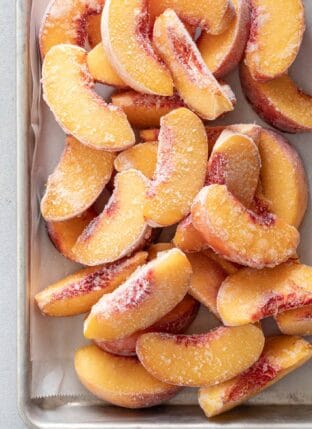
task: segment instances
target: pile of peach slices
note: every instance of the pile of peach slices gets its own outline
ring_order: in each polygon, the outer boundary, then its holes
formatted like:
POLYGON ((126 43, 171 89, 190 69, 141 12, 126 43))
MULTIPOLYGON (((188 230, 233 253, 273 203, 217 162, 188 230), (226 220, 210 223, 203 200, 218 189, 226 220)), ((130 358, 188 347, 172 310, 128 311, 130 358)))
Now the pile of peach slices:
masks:
POLYGON ((79 380, 96 396, 117 405, 130 408, 149 407, 168 400, 185 386, 199 387, 199 404, 209 418, 241 403, 277 381, 312 357, 312 346, 300 336, 312 334, 312 267, 302 264, 296 252, 300 237, 298 231, 307 207, 307 182, 302 160, 281 134, 254 124, 215 126, 207 123, 234 109, 236 98, 230 87, 220 79, 239 64, 243 90, 255 110, 269 123, 282 130, 292 132, 312 131, 312 97, 297 89, 287 72, 300 47, 304 30, 304 9, 300 0, 52 0, 43 20, 39 40, 43 62, 42 71, 43 97, 67 136, 65 149, 55 170, 49 177, 40 208, 53 244, 66 258, 84 265, 83 269, 49 286, 36 295, 35 299, 43 315, 64 317, 88 313, 84 323, 84 336, 94 342, 76 352, 75 367, 79 380), (197 315, 200 304, 219 319, 220 326, 208 332, 193 335, 191 324, 197 315), (265 317, 274 317, 282 335, 265 338, 259 322, 265 317), (95 82, 118 88, 108 103, 94 91, 95 82), (95 210, 104 191, 109 197, 101 213, 95 210))

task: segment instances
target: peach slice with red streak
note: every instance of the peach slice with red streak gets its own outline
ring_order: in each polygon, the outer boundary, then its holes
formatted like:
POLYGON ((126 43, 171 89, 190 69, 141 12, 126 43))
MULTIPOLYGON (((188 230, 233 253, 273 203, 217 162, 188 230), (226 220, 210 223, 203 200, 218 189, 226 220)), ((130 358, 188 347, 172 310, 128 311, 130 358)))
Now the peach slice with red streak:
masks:
POLYGON ((91 49, 95 48, 98 44, 102 42, 101 29, 101 13, 96 13, 98 14, 93 14, 88 16, 87 19, 87 35, 89 44, 91 48, 91 49))
POLYGON ((282 333, 288 335, 292 335, 307 336, 312 335, 312 305, 306 305, 306 306, 299 308, 291 310, 278 314, 275 318, 278 327, 282 333))
POLYGON ((65 148, 59 162, 54 171, 48 178, 46 190, 41 202, 41 212, 45 220, 50 221, 61 221, 70 219, 82 213, 93 204, 109 181, 113 171, 114 154, 104 151, 99 151, 84 145, 72 137, 67 137, 65 148))
POLYGON ((87 22, 88 16, 95 14, 99 14, 102 10, 105 0, 67 0, 65 3, 64 0, 52 0, 49 4, 42 22, 39 34, 39 44, 42 57, 44 57, 52 46, 66 43, 83 47, 87 37, 87 22))
POLYGON ((205 64, 195 43, 174 11, 168 8, 163 14, 156 19, 153 32, 153 40, 154 44, 162 58, 172 73, 174 84, 178 93, 187 106, 193 110, 204 119, 212 120, 229 111, 233 110, 235 97, 230 88, 226 85, 219 84, 205 64))
POLYGON ((124 282, 139 266, 145 263, 147 256, 147 252, 139 252, 129 258, 118 261, 112 264, 93 267, 83 269, 49 286, 37 294, 35 297, 36 302, 42 313, 46 315, 59 317, 76 315, 90 311, 92 307, 103 295, 111 292, 124 282))
POLYGON ((208 153, 207 139, 204 127, 201 121, 196 115, 186 108, 181 108, 173 111, 161 118, 161 127, 159 137, 157 163, 154 178, 149 187, 146 201, 144 209, 144 215, 148 222, 152 226, 169 226, 181 220, 190 211, 191 203, 198 192, 204 184, 208 153))
POLYGON ((95 219, 91 223, 81 234, 72 250, 77 261, 83 264, 92 266, 100 264, 113 262, 129 254, 139 247, 146 236, 149 235, 149 229, 143 215, 143 211, 145 200, 145 195, 147 188, 147 180, 143 174, 136 170, 130 169, 116 175, 114 183, 115 185, 113 193, 102 213, 95 219))
POLYGON ((145 330, 136 332, 129 336, 118 340, 108 341, 95 341, 99 347, 108 352, 119 355, 130 356, 136 355, 136 344, 138 339, 143 333, 150 332, 163 332, 175 334, 184 332, 194 320, 199 310, 199 303, 189 295, 186 295, 185 297, 176 307, 154 324, 145 330))
POLYGON ((169 71, 161 61, 153 49, 150 39, 150 26, 146 0, 129 0, 126 2, 119 0, 106 0, 102 16, 101 30, 103 43, 110 62, 124 82, 137 91, 150 94, 169 96, 173 95, 173 82, 169 71))
POLYGON ((312 347, 309 343, 298 337, 281 336, 267 338, 265 344, 264 349, 258 361, 241 374, 232 379, 214 386, 202 387, 199 391, 199 404, 208 418, 222 413, 240 404, 278 381, 291 372, 301 366, 312 357, 312 347))
POLYGON ((44 60, 42 70, 42 82, 44 99, 53 113, 57 121, 66 133, 72 135, 82 143, 95 149, 104 149, 110 151, 118 151, 134 145, 135 139, 134 134, 125 114, 117 107, 107 103, 92 90, 94 82, 87 68, 87 52, 82 48, 68 44, 66 45, 57 45, 50 49, 44 60))
POLYGON ((236 10, 236 15, 226 30, 222 34, 214 35, 207 32, 203 31, 197 43, 200 52, 206 65, 214 75, 218 78, 222 77, 229 73, 242 59, 249 35, 250 25, 250 0, 232 0, 234 6, 236 10))
POLYGON ((147 142, 138 144, 120 153, 116 158, 114 162, 115 169, 119 172, 127 170, 131 168, 137 169, 143 173, 147 178, 152 179, 156 168, 157 158, 157 152, 158 146, 157 142, 147 142))
POLYGON ((72 251, 74 245, 80 235, 83 231, 91 222, 97 215, 94 209, 91 207, 79 216, 70 219, 65 221, 55 222, 47 222, 47 228, 49 236, 52 242, 56 248, 62 255, 71 260, 75 261, 75 257, 72 251))
POLYGON ((148 373, 140 363, 137 358, 113 355, 102 350, 95 345, 89 345, 76 351, 75 358, 75 370, 82 384, 92 393, 99 398, 119 406, 127 408, 143 408, 157 405, 169 399, 179 392, 180 388, 161 382, 148 373))
POLYGON ((239 264, 259 269, 265 267, 273 267, 280 264, 293 256, 296 251, 299 241, 299 234, 296 229, 267 211, 257 213, 248 209, 237 200, 228 190, 225 185, 215 185, 205 186, 195 198, 192 208, 192 222, 196 229, 200 231, 211 248, 226 259, 239 264))
POLYGON ((192 223, 192 219, 190 215, 189 215, 179 223, 177 227, 173 241, 174 245, 179 248, 183 251, 188 253, 189 252, 198 252, 210 246, 208 244, 201 233, 197 230, 195 228, 192 223))
POLYGON ((284 311, 301 307, 312 303, 312 268, 297 262, 288 262, 271 269, 267 268, 262 270, 257 270, 248 268, 240 270, 227 278, 223 283, 219 290, 217 300, 217 308, 222 320, 225 325, 234 326, 257 322, 263 318, 273 316, 284 311))
POLYGON ((167 242, 159 242, 161 243, 156 243, 152 245, 147 249, 148 253, 148 259, 149 261, 154 259, 157 257, 158 253, 172 249, 175 246, 171 243, 167 242))
POLYGON ((126 91, 124 92, 119 92, 112 95, 112 104, 117 106, 125 112, 130 123, 134 126, 138 128, 154 127, 159 126, 161 117, 167 114, 173 110, 184 106, 184 104, 180 97, 176 94, 170 97, 166 97, 148 94, 143 94, 133 91, 126 91))
POLYGON ((101 299, 92 309, 84 325, 84 333, 87 338, 101 340, 118 340, 150 326, 169 312, 183 299, 187 292, 192 272, 191 266, 185 255, 178 249, 173 249, 158 254, 158 257, 136 271, 125 283, 112 293, 101 299))
POLYGON ((246 49, 245 62, 249 69, 253 79, 264 81, 273 79, 280 76, 287 71, 295 59, 299 50, 305 28, 304 17, 304 7, 301 0, 251 0, 252 14, 250 36, 246 49))
POLYGON ((194 335, 175 335, 160 333, 150 333, 144 334, 138 339, 136 349, 139 359, 148 372, 164 382, 176 385, 197 387, 216 384, 232 378, 248 368, 259 358, 264 346, 264 337, 261 329, 253 325, 231 328, 221 327, 204 334, 194 335))
POLYGON ((277 128, 283 131, 293 133, 307 132, 312 131, 312 118, 311 114, 312 104, 312 96, 304 92, 298 88, 293 80, 286 74, 266 82, 257 81, 253 79, 249 70, 244 64, 240 69, 240 78, 242 87, 246 97, 255 111, 265 121, 277 128))

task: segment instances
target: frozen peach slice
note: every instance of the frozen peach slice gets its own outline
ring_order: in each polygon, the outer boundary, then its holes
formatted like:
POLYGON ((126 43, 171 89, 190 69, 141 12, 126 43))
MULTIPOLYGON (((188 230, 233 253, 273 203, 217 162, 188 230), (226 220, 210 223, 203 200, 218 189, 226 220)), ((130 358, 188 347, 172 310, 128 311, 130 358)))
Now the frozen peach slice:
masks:
POLYGON ((147 180, 138 170, 130 169, 116 175, 114 183, 115 185, 113 193, 102 213, 95 219, 91 223, 81 234, 72 250, 77 261, 85 265, 91 266, 115 261, 129 254, 138 247, 148 232, 148 228, 143 215, 143 210, 147 185, 147 180))
POLYGON ((308 305, 303 307, 283 312, 276 315, 275 319, 280 330, 283 334, 290 335, 308 336, 312 335, 312 305, 308 305))
POLYGON ((78 216, 65 221, 53 222, 47 222, 47 228, 49 236, 52 242, 58 251, 64 256, 69 259, 75 261, 75 257, 72 252, 72 248, 80 235, 83 231, 90 223, 96 216, 96 213, 92 207, 78 216))
POLYGON ((138 339, 143 333, 150 332, 163 332, 177 334, 185 331, 194 320, 199 310, 199 303, 189 295, 186 295, 185 297, 176 307, 154 324, 142 331, 138 331, 127 337, 111 341, 96 341, 96 343, 99 347, 108 352, 119 355, 130 356, 136 355, 136 344, 138 339))
POLYGON ((173 248, 175 246, 171 243, 164 242, 162 243, 157 243, 152 245, 147 249, 148 253, 148 260, 151 260, 156 258, 158 254, 159 253, 173 248))
POLYGON ((189 215, 179 223, 177 227, 175 235, 173 239, 174 245, 179 248, 183 251, 188 253, 189 252, 198 252, 208 247, 208 244, 200 232, 194 227, 192 223, 192 219, 190 215, 189 215))
POLYGON ((259 269, 265 267, 273 267, 289 259, 295 252, 299 242, 299 234, 297 230, 271 213, 258 214, 248 209, 237 200, 228 190, 225 185, 217 185, 204 186, 194 201, 192 208, 192 222, 196 229, 200 231, 211 248, 217 253, 233 262, 259 269))
POLYGON ((223 32, 229 25, 235 14, 235 10, 231 1, 229 0, 198 0, 195 2, 191 2, 188 0, 149 0, 149 11, 152 17, 153 18, 157 17, 163 13, 167 9, 174 9, 178 16, 187 23, 204 28, 211 34, 218 34, 223 32))
POLYGON ((174 11, 168 8, 163 14, 156 19, 153 34, 153 41, 161 56, 172 73, 174 84, 180 96, 187 105, 204 119, 213 120, 226 112, 233 110, 233 101, 234 95, 228 86, 224 86, 219 84, 205 64, 195 43, 174 11))
POLYGON ((113 171, 114 154, 104 151, 100 151, 86 146, 72 137, 67 137, 65 148, 59 162, 54 171, 48 178, 46 190, 41 202, 41 212, 45 220, 50 221, 63 221, 74 217, 82 213, 93 204, 109 181, 113 171))
POLYGON ((287 140, 281 135, 269 130, 262 129, 258 148, 260 153, 262 162, 261 173, 261 179, 262 191, 265 196, 271 203, 271 210, 280 218, 289 224, 298 227, 303 219, 307 207, 308 195, 308 188, 306 175, 302 161, 293 147, 288 144, 287 140))
POLYGON ((192 271, 190 263, 184 254, 179 249, 172 249, 158 254, 158 257, 136 271, 125 283, 112 293, 101 299, 93 308, 84 325, 84 333, 87 338, 103 340, 116 340, 130 335, 139 330, 146 329, 174 308, 185 296, 188 288, 192 271))
POLYGON ((99 398, 119 406, 127 408, 143 408, 157 405, 173 397, 181 389, 178 387, 161 382, 148 373, 140 363, 137 358, 120 356, 113 355, 102 350, 95 345, 90 345, 77 350, 75 357, 75 370, 82 384, 92 393, 99 398))
POLYGON ((231 0, 236 10, 236 16, 231 22, 229 26, 222 34, 214 35, 207 32, 203 31, 197 43, 200 52, 206 65, 215 76, 219 78, 224 76, 232 70, 240 61, 243 55, 249 35, 250 23, 250 4, 249 0, 231 0))
POLYGON ((228 275, 233 274, 239 270, 240 266, 225 259, 221 256, 215 253, 212 249, 208 248, 203 250, 202 253, 218 264, 228 275))
POLYGON ((150 333, 144 334, 138 339, 136 348, 139 359, 148 372, 160 380, 172 384, 183 386, 192 386, 196 387, 216 384, 232 378, 248 368, 259 358, 264 346, 264 338, 262 330, 252 324, 240 327, 220 327, 205 334, 193 335, 173 335, 161 333, 150 333))
POLYGON ((265 344, 263 352, 258 361, 241 374, 232 379, 214 386, 202 387, 199 391, 199 404, 208 418, 222 413, 242 403, 278 381, 289 373, 301 366, 312 357, 312 346, 307 342, 297 337, 278 336, 267 338, 265 344))
POLYGON ((257 81, 253 79, 248 68, 243 64, 240 69, 240 78, 243 90, 246 96, 253 108, 266 122, 283 131, 292 133, 307 132, 312 131, 312 117, 311 113, 312 107, 312 96, 304 92, 298 88, 293 80, 287 74, 266 82, 257 81))
POLYGON ((112 105, 108 104, 92 90, 94 82, 87 68, 87 52, 82 48, 69 44, 67 45, 58 45, 49 50, 43 63, 42 74, 43 96, 58 122, 65 132, 74 136, 81 142, 95 149, 103 149, 111 151, 118 151, 134 145, 135 140, 134 134, 126 117, 122 110, 112 105))
POLYGON ((142 172, 147 178, 152 179, 156 168, 157 156, 157 151, 158 147, 157 142, 146 142, 144 143, 138 144, 120 153, 117 157, 114 162, 115 169, 120 172, 133 168, 138 170, 142 172))
POLYGON ((152 141, 157 141, 158 139, 159 132, 159 128, 151 128, 153 129, 149 129, 141 130, 139 132, 139 138, 145 142, 152 141))
POLYGON ((112 96, 112 103, 120 108, 125 112, 130 123, 134 126, 138 128, 154 127, 159 126, 161 117, 175 109, 184 106, 184 104, 180 97, 176 94, 170 97, 166 97, 148 94, 143 94, 132 91, 128 91, 124 92, 120 92, 112 96))
POLYGON ((107 54, 113 66, 122 79, 132 88, 140 92, 159 95, 170 96, 173 94, 173 82, 169 71, 161 61, 153 49, 150 39, 150 26, 146 0, 127 0, 126 2, 121 0, 106 0, 102 16, 102 40, 107 54))
POLYGON ((101 42, 88 53, 87 58, 87 65, 92 78, 96 81, 104 84, 118 87, 123 88, 127 86, 124 81, 120 78, 112 66, 107 56, 101 42))
POLYGON ((217 300, 217 308, 224 324, 231 326, 242 325, 248 323, 253 323, 267 317, 273 316, 280 312, 312 304, 312 268, 308 266, 295 262, 287 262, 272 269, 266 268, 267 269, 257 270, 248 268, 240 270, 227 278, 223 283, 219 290, 217 300))
POLYGON ((67 0, 65 3, 64 0, 52 0, 49 4, 42 22, 39 34, 39 44, 42 57, 44 57, 52 46, 66 43, 67 44, 78 45, 83 47, 87 37, 87 27, 86 22, 89 15, 98 14, 102 11, 103 5, 105 0, 67 0))
POLYGON ((83 313, 88 312, 97 301, 101 298, 103 294, 110 293, 126 280, 139 266, 145 263, 147 256, 147 252, 139 252, 129 258, 121 260, 112 264, 93 267, 83 269, 49 286, 37 294, 35 297, 37 304, 43 314, 51 316, 70 316, 83 313))
POLYGON ((168 114, 161 119, 161 128, 159 136, 158 152, 156 169, 154 179, 151 183, 147 194, 147 198, 144 209, 144 215, 151 226, 168 226, 180 221, 183 217, 189 213, 192 201, 203 185, 205 178, 208 153, 207 139, 204 127, 201 121, 196 115, 186 108, 181 108, 173 111, 168 114))
POLYGON ((253 140, 245 135, 226 130, 221 133, 214 146, 208 162, 208 174, 206 180, 206 184, 225 184, 230 192, 243 204, 247 207, 251 205, 258 185, 261 163, 259 152, 257 147, 253 140))
POLYGON ((251 0, 252 14, 250 36, 246 50, 245 62, 249 68, 251 74, 254 79, 263 81, 273 79, 285 73, 291 65, 295 59, 299 50, 305 28, 304 17, 304 8, 301 0, 251 0))
POLYGON ((91 48, 92 49, 98 45, 102 41, 101 32, 101 13, 97 13, 95 14, 89 15, 87 18, 87 35, 89 44, 91 48))

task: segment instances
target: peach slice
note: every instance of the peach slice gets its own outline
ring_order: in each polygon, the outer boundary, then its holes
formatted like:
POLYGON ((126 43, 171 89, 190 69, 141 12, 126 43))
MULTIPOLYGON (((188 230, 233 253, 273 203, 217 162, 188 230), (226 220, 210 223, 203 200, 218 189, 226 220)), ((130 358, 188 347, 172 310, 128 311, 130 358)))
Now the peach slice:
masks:
POLYGON ((187 105, 204 119, 213 120, 226 112, 233 110, 233 100, 235 97, 230 88, 219 84, 205 64, 195 43, 174 11, 168 8, 163 14, 156 19, 153 34, 153 41, 161 56, 172 73, 174 84, 180 96, 187 105))
POLYGON ((119 75, 129 86, 137 91, 150 94, 169 96, 173 95, 173 82, 169 71, 158 57, 153 49, 150 39, 150 32, 149 15, 147 9, 147 0, 127 0, 126 2, 121 0, 106 0, 102 16, 102 23, 101 27, 103 44, 111 63, 119 75))
POLYGON ((153 128, 151 129, 140 130, 139 132, 139 135, 140 139, 144 142, 152 141, 156 141, 158 140, 159 130, 158 128, 153 128))
POLYGON ((148 373, 135 357, 126 357, 113 355, 100 349, 95 345, 89 345, 78 350, 75 355, 75 370, 82 384, 92 393, 101 399, 122 407, 131 408, 141 408, 155 406, 173 397, 181 388, 161 382, 148 373))
POLYGON ((58 251, 64 256, 69 259, 75 261, 75 257, 72 252, 72 248, 80 235, 83 231, 90 223, 96 216, 96 213, 92 207, 91 207, 79 216, 65 221, 55 222, 47 222, 47 228, 49 236, 52 242, 58 251))
POLYGON ((154 259, 157 257, 158 253, 168 250, 172 249, 175 246, 171 243, 164 242, 162 243, 157 243, 150 246, 149 247, 147 250, 148 250, 148 259, 149 261, 154 259))
POLYGON ((177 94, 170 97, 166 97, 148 94, 141 94, 134 91, 128 91, 124 92, 120 92, 112 96, 112 104, 118 106, 125 112, 130 123, 134 126, 138 128, 154 127, 159 126, 161 117, 167 114, 173 110, 184 106, 183 102, 177 94))
POLYGON ((87 338, 103 340, 114 340, 123 338, 150 326, 174 308, 185 296, 188 288, 192 271, 190 263, 184 254, 179 249, 172 249, 158 254, 158 257, 136 271, 125 283, 112 293, 102 298, 92 309, 84 325, 84 333, 87 338))
POLYGON ((87 67, 87 52, 82 48, 72 45, 57 45, 50 49, 43 62, 42 73, 43 96, 58 122, 65 132, 74 136, 81 142, 95 149, 103 149, 111 151, 117 151, 122 150, 133 145, 135 141, 134 133, 121 109, 107 103, 91 89, 94 83, 87 67))
POLYGON ((198 252, 208 247, 209 246, 202 234, 197 230, 195 228, 192 223, 192 219, 190 215, 189 215, 179 223, 177 227, 175 235, 173 241, 174 245, 179 248, 183 251, 188 253, 189 252, 198 252))
POLYGON ((261 164, 261 161, 258 149, 254 141, 245 135, 239 133, 235 133, 229 130, 226 130, 221 133, 214 146, 208 162, 208 171, 206 181, 207 184, 225 184, 230 192, 243 204, 247 207, 250 207, 252 201, 253 201, 258 184, 261 164))
POLYGON ((90 73, 93 79, 98 82, 108 85, 115 86, 120 88, 124 88, 127 86, 124 81, 120 78, 112 66, 109 60, 101 42, 88 53, 87 58, 87 65, 90 73))
POLYGON ((167 9, 174 9, 177 14, 181 19, 194 26, 200 26, 210 33, 213 34, 220 34, 228 27, 235 15, 235 10, 231 1, 229 0, 199 0, 195 2, 191 2, 188 0, 149 0, 149 11, 152 17, 155 18, 162 14, 167 9))
POLYGON ((260 117, 273 126, 283 131, 292 133, 307 132, 312 131, 312 118, 311 114, 312 104, 312 96, 305 93, 297 87, 294 81, 288 75, 284 75, 278 78, 265 82, 260 82, 253 79, 249 70, 246 66, 242 65, 240 69, 240 78, 243 90, 246 97, 260 117))
POLYGON ((115 187, 112 196, 101 214, 95 219, 91 223, 81 234, 72 250, 75 256, 76 260, 85 265, 91 266, 115 261, 129 254, 137 248, 149 231, 143 215, 143 209, 145 201, 145 195, 147 187, 147 180, 143 174, 136 170, 131 169, 117 174, 114 181, 115 187))
POLYGON ((68 44, 84 46, 87 36, 87 26, 86 24, 88 16, 95 14, 99 14, 102 10, 105 0, 67 0, 65 3, 64 0, 52 0, 49 4, 42 22, 39 34, 39 45, 42 57, 44 57, 53 46, 61 44, 68 44))
POLYGON ((204 187, 194 201, 192 208, 192 222, 196 229, 200 231, 211 248, 217 253, 233 262, 255 268, 273 267, 289 259, 296 251, 299 241, 299 234, 297 230, 272 214, 267 212, 258 214, 246 208, 231 194, 225 186, 216 184, 204 187))
POLYGON ((203 31, 197 43, 200 52, 204 61, 211 72, 218 78, 223 77, 236 67, 243 55, 249 35, 250 25, 250 0, 232 0, 234 6, 236 10, 236 16, 231 22, 229 26, 222 34, 214 35, 207 32, 203 31))
POLYGON ((249 68, 251 74, 254 79, 263 81, 273 79, 285 73, 291 65, 295 59, 299 50, 305 28, 304 17, 304 8, 301 0, 251 0, 252 12, 250 36, 247 46, 246 51, 245 63, 249 68))
POLYGON ((74 217, 82 213, 94 203, 110 179, 113 171, 114 154, 108 152, 95 150, 82 144, 73 137, 67 137, 65 148, 59 162, 54 171, 48 178, 46 190, 41 202, 41 212, 45 220, 50 221, 63 221, 74 217))
POLYGON ((115 160, 114 163, 115 168, 118 172, 127 170, 131 168, 137 169, 143 173, 147 178, 152 179, 156 168, 157 158, 157 152, 158 146, 157 142, 147 142, 138 144, 120 153, 115 160))
POLYGON ((199 404, 208 418, 222 413, 240 404, 278 381, 289 373, 301 366, 312 357, 312 346, 307 342, 297 337, 277 336, 278 337, 267 337, 262 355, 252 366, 241 374, 232 379, 214 386, 204 387, 199 390, 199 404))
POLYGON ((144 209, 144 215, 151 226, 169 226, 181 220, 190 210, 191 204, 195 196, 203 185, 205 178, 208 153, 207 139, 204 127, 201 121, 196 115, 186 108, 181 108, 173 111, 168 114, 161 119, 161 128, 159 136, 158 155, 156 169, 154 179, 151 183, 147 194, 147 198, 144 209))
POLYGON ((139 266, 145 263, 147 256, 147 252, 139 252, 129 258, 118 261, 112 264, 99 266, 83 269, 49 286, 37 294, 35 297, 36 302, 42 313, 46 315, 59 317, 76 315, 90 311, 93 305, 101 298, 103 294, 110 293, 126 280, 139 266))
POLYGON ((312 305, 308 305, 303 307, 287 311, 276 315, 275 319, 280 330, 284 334, 288 335, 292 335, 307 336, 312 335, 312 305))
POLYGON ((118 340, 108 341, 95 341, 99 347, 108 352, 119 355, 130 356, 136 355, 136 344, 138 339, 143 333, 150 332, 164 332, 177 334, 185 331, 194 320, 199 310, 199 303, 189 295, 186 295, 185 297, 176 307, 154 324, 142 331, 138 331, 127 337, 118 340))
POLYGON ((263 318, 272 316, 284 311, 312 304, 312 268, 308 266, 295 262, 288 262, 271 269, 256 270, 248 268, 241 270, 227 278, 223 283, 219 290, 217 300, 217 308, 224 324, 231 326, 235 326, 258 321, 263 318))
POLYGON ((98 14, 93 14, 88 16, 87 19, 87 33, 89 45, 90 45, 91 49, 95 48, 98 44, 102 42, 101 31, 101 13, 96 13, 98 14))
POLYGON ((144 334, 137 340, 137 354, 144 367, 154 376, 158 379, 168 383, 183 386, 191 386, 195 387, 213 385, 232 378, 248 368, 259 358, 264 346, 264 338, 262 330, 252 324, 240 327, 220 327, 207 333, 198 335, 173 335, 161 333, 150 333, 144 334))
POLYGON ((215 253, 212 249, 208 248, 203 250, 202 253, 221 266, 221 267, 228 275, 236 273, 240 268, 240 266, 227 260, 223 258, 219 255, 215 253))

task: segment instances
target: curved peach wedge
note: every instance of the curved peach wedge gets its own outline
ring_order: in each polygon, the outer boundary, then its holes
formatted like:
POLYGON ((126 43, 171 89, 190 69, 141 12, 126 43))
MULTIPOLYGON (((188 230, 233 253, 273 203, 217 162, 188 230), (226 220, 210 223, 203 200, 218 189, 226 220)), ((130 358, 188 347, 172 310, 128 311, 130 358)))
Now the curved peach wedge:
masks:
POLYGON ((111 264, 87 268, 81 270, 49 286, 37 294, 35 297, 36 302, 42 313, 46 315, 59 317, 76 315, 90 311, 93 305, 101 298, 103 294, 110 293, 126 280, 139 266, 145 263, 147 256, 147 252, 139 252, 129 258, 121 260, 111 264))
POLYGON ((175 246, 171 243, 167 242, 162 242, 151 245, 147 250, 148 252, 148 260, 151 260, 156 258, 158 254, 159 253, 173 248, 175 246))
POLYGON ((117 290, 101 299, 92 309, 84 325, 84 333, 87 338, 102 340, 116 340, 130 335, 139 330, 147 328, 169 312, 183 299, 187 292, 192 272, 191 266, 184 254, 179 249, 173 249, 160 253, 158 257, 139 269, 117 290))
POLYGON ((76 260, 85 265, 95 265, 112 262, 121 258, 129 254, 138 247, 144 238, 148 231, 148 227, 143 216, 143 209, 145 201, 145 195, 147 187, 147 180, 138 170, 130 169, 116 175, 114 183, 115 187, 111 197, 103 211, 81 234, 72 250, 75 256, 76 260))
POLYGON ((90 345, 77 350, 75 357, 75 370, 82 384, 92 393, 101 399, 122 407, 131 408, 143 408, 157 405, 173 397, 181 389, 175 386, 169 385, 158 380, 148 373, 135 357, 125 357, 113 355, 104 351, 94 345, 90 345))
POLYGON ((166 97, 149 94, 143 94, 133 91, 126 91, 125 92, 121 92, 112 95, 112 104, 117 106, 125 112, 130 123, 134 126, 138 128, 156 127, 160 125, 160 118, 173 110, 184 106, 183 102, 177 94, 169 97, 166 97))
POLYGON ((43 62, 42 73, 43 97, 53 113, 57 121, 66 133, 72 135, 81 142, 96 149, 104 149, 110 151, 122 150, 133 145, 135 141, 134 133, 130 126, 124 113, 116 107, 108 104, 92 90, 94 82, 87 68, 87 52, 82 48, 67 44, 69 45, 57 45, 50 49, 43 62))
POLYGON ((107 54, 113 66, 121 78, 132 88, 140 92, 159 95, 170 96, 173 94, 173 84, 171 76, 168 70, 158 57, 154 51, 149 36, 150 31, 149 24, 149 17, 146 0, 129 0, 125 1, 117 0, 106 0, 102 16, 101 33, 102 31, 102 40, 107 54))
POLYGON ((162 381, 181 386, 191 386, 195 387, 213 385, 232 378, 248 368, 259 358, 264 346, 264 337, 261 329, 253 325, 231 328, 225 327, 220 327, 207 333, 198 335, 173 335, 161 333, 150 333, 144 334, 137 340, 137 354, 144 367, 154 376, 162 381))
POLYGON ((290 262, 278 266, 272 269, 255 270, 247 268, 241 270, 230 276, 224 281, 219 290, 217 300, 217 307, 223 323, 230 326, 234 326, 257 322, 263 318, 276 315, 277 313, 311 304, 312 302, 312 268, 308 266, 294 262, 290 262))
POLYGON ((199 404, 205 413, 207 417, 215 416, 235 407, 275 383, 294 370, 302 365, 312 357, 312 346, 307 342, 297 337, 277 336, 278 337, 267 337, 262 355, 252 366, 241 374, 232 379, 214 386, 204 387, 199 390, 199 404))
POLYGON ((235 97, 231 90, 228 86, 222 86, 215 78, 204 62, 196 45, 181 21, 173 10, 167 9, 163 14, 156 19, 153 34, 153 41, 161 56, 172 73, 174 84, 178 93, 188 107, 193 110, 204 119, 213 120, 226 112, 233 110, 233 100, 235 97))
POLYGON ((292 335, 307 336, 312 335, 312 305, 307 305, 300 308, 286 311, 275 316, 275 320, 277 324, 280 331, 284 334, 288 335, 292 335))
POLYGON ((177 227, 173 241, 174 245, 179 248, 186 253, 191 252, 198 252, 208 247, 208 244, 200 232, 193 226, 192 221, 192 217, 189 215, 179 223, 177 227))
POLYGON ((41 212, 45 220, 50 221, 63 221, 74 217, 82 213, 93 204, 111 178, 113 170, 114 154, 103 151, 99 151, 84 145, 72 137, 67 137, 65 148, 59 162, 54 171, 48 178, 46 190, 41 202, 41 212))
POLYGON ((225 259, 221 256, 215 253, 212 249, 208 248, 203 250, 202 253, 220 266, 227 275, 233 274, 238 271, 238 270, 242 267, 225 259))
POLYGON ((194 201, 192 208, 192 221, 195 228, 199 230, 211 248, 217 253, 233 262, 255 268, 273 267, 289 259, 295 252, 299 242, 299 234, 297 230, 272 214, 265 211, 263 216, 247 209, 230 193, 224 185, 211 185, 202 189, 194 201))
POLYGON ((93 14, 88 16, 86 22, 87 20, 87 35, 89 44, 91 48, 92 49, 102 42, 101 31, 101 13, 95 13, 93 14))
POLYGON ((144 215, 148 222, 152 226, 169 226, 181 220, 190 210, 191 204, 195 196, 203 185, 205 178, 208 153, 207 139, 204 127, 201 121, 196 115, 186 108, 182 108, 172 111, 161 119, 161 127, 159 137, 157 163, 154 178, 149 187, 146 201, 144 209, 144 215))
POLYGON ((262 81, 273 79, 285 73, 294 61, 296 57, 300 47, 305 27, 304 18, 304 9, 302 0, 251 0, 252 12, 250 36, 246 49, 245 63, 248 67, 253 78, 262 81))

